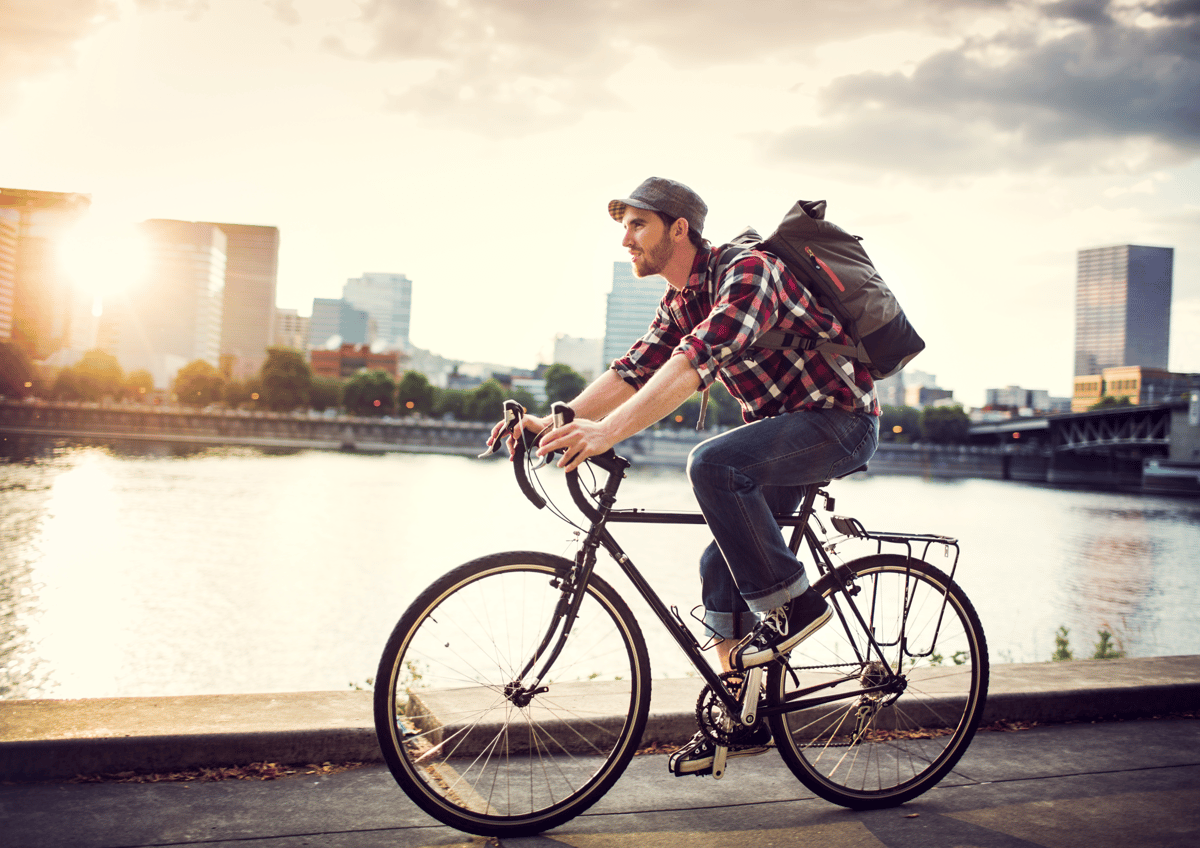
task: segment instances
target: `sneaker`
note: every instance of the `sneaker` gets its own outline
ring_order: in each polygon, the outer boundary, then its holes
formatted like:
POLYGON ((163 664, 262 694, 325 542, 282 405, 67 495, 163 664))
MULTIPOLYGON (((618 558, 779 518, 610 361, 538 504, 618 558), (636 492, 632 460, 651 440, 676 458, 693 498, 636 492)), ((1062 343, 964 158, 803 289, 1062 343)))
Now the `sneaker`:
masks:
POLYGON ((735 669, 743 669, 767 663, 776 657, 789 651, 827 622, 832 615, 832 610, 823 597, 813 590, 809 589, 785 605, 769 611, 733 649, 730 654, 730 662, 735 669))
MULTIPOLYGON (((712 774, 715 752, 715 744, 701 730, 691 740, 670 756, 668 765, 671 772, 676 776, 691 775, 700 776, 712 774)), ((745 732, 744 738, 737 738, 729 747, 726 755, 727 759, 760 754, 768 750, 771 742, 771 732, 764 721, 760 721, 745 732)))

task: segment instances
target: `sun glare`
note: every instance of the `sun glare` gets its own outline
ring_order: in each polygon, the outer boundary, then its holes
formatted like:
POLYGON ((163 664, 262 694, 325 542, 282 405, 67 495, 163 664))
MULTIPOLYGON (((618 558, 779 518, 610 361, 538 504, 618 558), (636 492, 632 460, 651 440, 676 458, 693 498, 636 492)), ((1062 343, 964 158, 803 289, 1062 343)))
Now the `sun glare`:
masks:
POLYGON ((103 299, 131 290, 146 273, 148 262, 148 248, 145 238, 133 224, 106 221, 88 216, 63 239, 60 246, 60 255, 64 268, 79 292, 91 296, 95 304, 93 312, 98 315, 102 308, 103 299))

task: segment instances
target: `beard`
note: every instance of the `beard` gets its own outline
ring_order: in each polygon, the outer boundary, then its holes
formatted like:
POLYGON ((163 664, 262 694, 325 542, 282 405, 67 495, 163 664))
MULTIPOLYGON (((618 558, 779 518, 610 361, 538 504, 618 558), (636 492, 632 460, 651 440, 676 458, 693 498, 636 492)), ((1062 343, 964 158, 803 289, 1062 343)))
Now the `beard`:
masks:
POLYGON ((673 256, 674 246, 665 231, 657 242, 644 248, 641 254, 632 258, 632 263, 635 276, 642 278, 659 274, 665 269, 673 256))

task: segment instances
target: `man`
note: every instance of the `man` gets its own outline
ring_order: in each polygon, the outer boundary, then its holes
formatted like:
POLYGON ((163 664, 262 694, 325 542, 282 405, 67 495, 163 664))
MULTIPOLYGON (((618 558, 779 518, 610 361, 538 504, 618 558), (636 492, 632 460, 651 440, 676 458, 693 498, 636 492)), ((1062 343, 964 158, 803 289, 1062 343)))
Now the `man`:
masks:
MULTIPOLYGON (((567 471, 662 419, 695 393, 719 378, 740 405, 746 424, 700 443, 689 456, 688 477, 715 540, 700 558, 705 624, 718 640, 716 651, 723 670, 745 670, 787 652, 831 618, 826 601, 810 589, 803 567, 792 553, 771 513, 794 511, 800 500, 802 487, 847 473, 866 463, 877 446, 879 411, 870 374, 856 361, 815 351, 760 349, 754 342, 772 328, 839 343, 848 343, 842 326, 775 257, 757 250, 715 247, 701 237, 707 206, 691 188, 671 180, 651 176, 628 197, 609 202, 609 214, 624 227, 624 239, 636 276, 662 275, 669 285, 647 334, 571 402, 576 420, 543 436, 537 454, 565 451, 558 464, 567 471)), ((711 771, 713 748, 702 732, 671 759, 675 774, 711 771)), ((761 722, 729 754, 760 751, 771 736, 761 722)), ((536 431, 550 426, 549 419, 528 417, 525 426, 536 431)))

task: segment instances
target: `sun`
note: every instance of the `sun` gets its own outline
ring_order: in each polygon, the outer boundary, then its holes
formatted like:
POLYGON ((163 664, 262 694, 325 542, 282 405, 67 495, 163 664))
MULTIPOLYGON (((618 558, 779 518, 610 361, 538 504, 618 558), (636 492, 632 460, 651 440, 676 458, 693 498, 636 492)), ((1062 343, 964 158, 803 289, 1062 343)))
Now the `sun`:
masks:
POLYGON ((78 292, 93 299, 93 314, 100 315, 103 301, 136 288, 146 274, 149 258, 149 249, 146 239, 135 224, 112 220, 90 214, 79 222, 59 243, 59 257, 63 268, 78 292))

